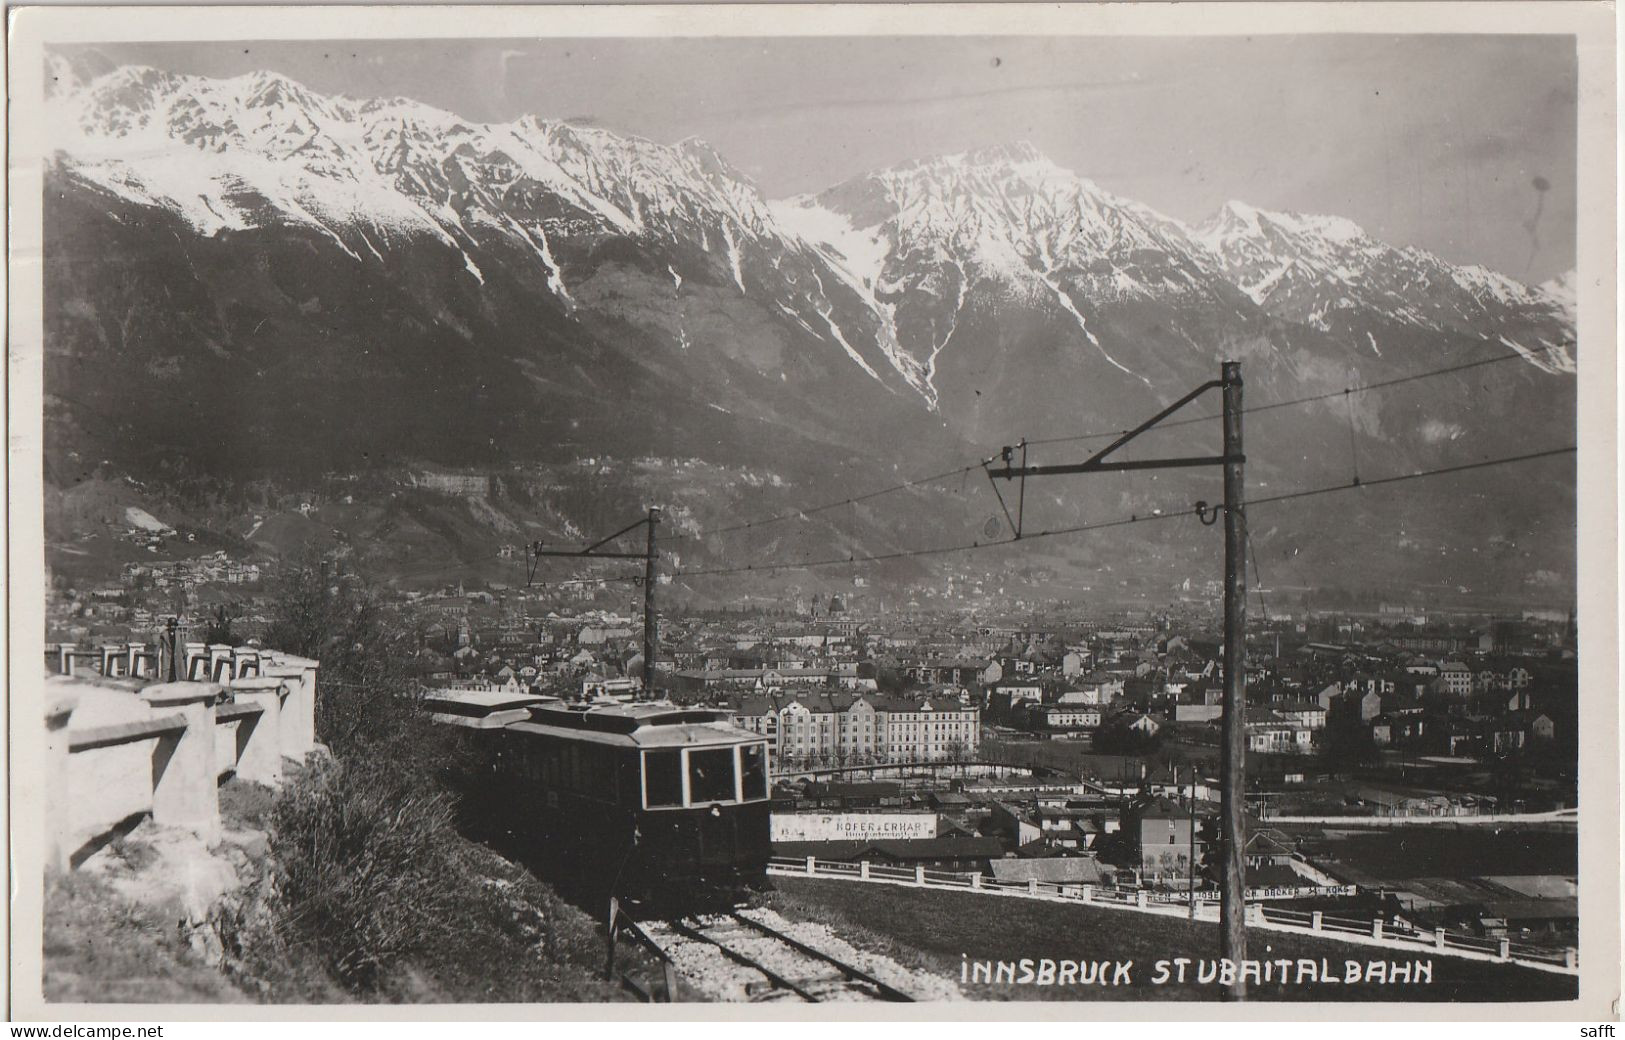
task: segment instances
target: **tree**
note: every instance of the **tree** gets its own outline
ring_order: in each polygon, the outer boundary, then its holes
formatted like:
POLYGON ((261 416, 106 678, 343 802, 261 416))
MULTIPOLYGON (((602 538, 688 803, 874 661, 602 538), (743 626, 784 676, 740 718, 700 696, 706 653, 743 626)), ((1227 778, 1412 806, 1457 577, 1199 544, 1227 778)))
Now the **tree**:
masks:
POLYGON ((242 615, 240 606, 236 604, 229 605, 219 604, 215 609, 204 631, 203 639, 206 644, 239 646, 243 641, 234 628, 235 622, 241 619, 242 615))
POLYGON ((316 718, 317 737, 340 758, 381 754, 392 768, 437 767, 449 743, 418 706, 420 691, 411 673, 414 651, 422 636, 412 619, 389 612, 363 580, 352 574, 334 577, 333 560, 307 554, 285 568, 276 584, 265 646, 320 661, 316 718))
POLYGON ((1330 711, 1327 726, 1322 732, 1319 754, 1324 767, 1331 772, 1347 771, 1378 760, 1378 750, 1372 739, 1370 727, 1360 718, 1358 710, 1345 709, 1330 711))
POLYGON ((1112 719, 1096 731, 1093 744, 1095 750, 1103 753, 1127 755, 1142 755, 1154 752, 1161 747, 1162 737, 1160 732, 1148 734, 1142 730, 1133 728, 1121 719, 1112 719))

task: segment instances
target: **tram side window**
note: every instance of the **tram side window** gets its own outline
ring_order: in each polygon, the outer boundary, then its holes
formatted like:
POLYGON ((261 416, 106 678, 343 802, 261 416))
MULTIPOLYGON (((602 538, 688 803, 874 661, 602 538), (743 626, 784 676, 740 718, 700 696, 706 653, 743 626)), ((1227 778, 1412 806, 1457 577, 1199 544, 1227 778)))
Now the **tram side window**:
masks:
POLYGON ((740 748, 741 757, 743 797, 748 800, 768 797, 767 784, 765 745, 746 745, 740 748))
POLYGON ((679 806, 683 805, 681 751, 649 751, 644 755, 647 802, 649 807, 660 807, 679 806))
POLYGON ((694 750, 689 751, 690 787, 690 804, 735 800, 733 765, 733 748, 694 750))

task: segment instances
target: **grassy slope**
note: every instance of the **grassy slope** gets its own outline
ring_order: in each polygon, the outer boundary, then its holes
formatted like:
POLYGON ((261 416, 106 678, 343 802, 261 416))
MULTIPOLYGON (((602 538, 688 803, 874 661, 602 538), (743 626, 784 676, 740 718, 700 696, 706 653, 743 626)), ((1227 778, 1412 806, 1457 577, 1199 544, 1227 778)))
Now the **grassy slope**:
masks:
MULTIPOLYGON (((1060 959, 1134 961, 1133 985, 1125 987, 964 986, 968 997, 995 1000, 1217 1000, 1222 995, 1216 986, 1150 984, 1156 959, 1217 957, 1217 925, 1127 912, 967 893, 908 889, 900 886, 777 877, 769 903, 786 915, 840 926, 858 942, 912 965, 929 967, 958 979, 963 954, 975 960, 1060 959)), ((1269 985, 1251 988, 1256 998, 1265 1000, 1526 1001, 1574 999, 1577 985, 1574 979, 1524 968, 1442 957, 1435 958, 1432 985, 1269 985)), ((1259 930, 1252 934, 1248 951, 1257 959, 1326 959, 1339 968, 1345 959, 1371 960, 1376 949, 1259 930)), ((1399 950, 1389 956, 1406 959, 1399 950)))
POLYGON ((52 881, 46 896, 43 987, 47 1002, 185 1003, 239 1003, 250 999, 225 977, 202 962, 179 939, 172 923, 161 920, 159 913, 124 903, 102 883, 87 877, 71 876, 52 881))
MULTIPOLYGON (((314 955, 306 954, 261 929, 233 937, 253 942, 231 955, 229 973, 214 967, 192 951, 177 926, 157 909, 130 904, 97 878, 72 873, 51 882, 45 904, 44 995, 50 1002, 145 1003, 336 1003, 359 999, 336 984, 314 955)), ((482 917, 462 922, 470 938, 464 947, 404 963, 370 999, 406 1003, 624 1001, 629 994, 598 976, 605 955, 602 925, 527 872, 481 845, 457 839, 456 876, 445 881, 478 889, 483 895, 471 901, 482 917)), ((222 816, 228 828, 264 829, 275 794, 262 786, 234 780, 221 787, 222 816)), ((623 947, 620 968, 648 968, 642 951, 623 947)), ((139 857, 137 842, 121 854, 139 857)))

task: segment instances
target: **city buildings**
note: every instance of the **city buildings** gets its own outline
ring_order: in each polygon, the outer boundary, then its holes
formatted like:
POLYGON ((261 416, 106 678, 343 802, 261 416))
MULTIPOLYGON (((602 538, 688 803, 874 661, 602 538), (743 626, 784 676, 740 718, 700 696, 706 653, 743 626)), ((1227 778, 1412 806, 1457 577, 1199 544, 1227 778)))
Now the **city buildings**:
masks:
POLYGON ((736 725, 767 737, 775 762, 785 766, 834 765, 966 759, 974 757, 980 748, 980 708, 948 693, 902 697, 852 693, 825 689, 792 691, 781 688, 772 691, 732 695, 726 701, 736 725))

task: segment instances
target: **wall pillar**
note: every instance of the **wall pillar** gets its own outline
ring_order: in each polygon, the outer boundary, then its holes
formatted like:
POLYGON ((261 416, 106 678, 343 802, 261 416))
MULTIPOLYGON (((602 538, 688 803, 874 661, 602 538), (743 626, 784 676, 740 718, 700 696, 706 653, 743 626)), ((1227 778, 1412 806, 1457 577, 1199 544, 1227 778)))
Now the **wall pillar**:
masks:
POLYGON ((1136 906, 1142 909, 1148 907, 1148 893, 1143 889, 1136 891, 1136 906))
POLYGON ((316 674, 315 663, 298 660, 280 659, 262 670, 264 677, 284 680, 287 691, 281 710, 281 754, 301 763, 314 747, 314 709, 316 674))
POLYGON ((207 681, 225 684, 235 678, 234 656, 232 647, 226 644, 209 644, 206 649, 209 673, 207 681))
POLYGON ((914 873, 914 882, 916 886, 924 886, 925 882, 925 867, 922 865, 916 865, 914 873))
POLYGON ((977 890, 983 889, 983 876, 979 871, 971 876, 971 888, 977 890))
POLYGON ((1499 960, 1506 961, 1511 959, 1510 940, 1502 937, 1498 942, 1497 956, 1499 960))
POLYGON ((303 742, 299 753, 301 758, 317 746, 315 726, 317 693, 318 665, 315 661, 302 660, 300 664, 302 671, 298 694, 299 698, 299 718, 298 737, 303 742))
POLYGON ((59 697, 47 707, 45 718, 46 733, 45 746, 45 784, 46 872, 70 870, 71 866, 71 821, 69 809, 69 756, 70 750, 69 723, 77 702, 77 697, 59 697))
POLYGON ((1443 949, 1446 945, 1446 930, 1442 927, 1437 927, 1434 931, 1434 945, 1438 948, 1443 949))
POLYGON ((870 863, 867 861, 861 861, 859 865, 860 871, 859 869, 860 878, 867 881, 870 877, 870 863))
POLYGON ((199 669, 198 663, 201 659, 206 660, 206 644, 199 642, 187 642, 182 645, 179 675, 182 681, 206 681, 208 676, 195 674, 199 669))
POLYGON ((1038 893, 1038 882, 1036 878, 1029 878, 1027 885, 1027 891, 1030 896, 1036 896, 1038 893))
POLYGON ((1376 939, 1383 939, 1383 922, 1381 918, 1373 918, 1371 929, 1371 936, 1376 939))
POLYGON ((268 678, 251 678, 233 683, 232 692, 237 701, 260 706, 260 714, 244 716, 240 719, 237 732, 237 775, 243 779, 274 786, 282 781, 282 709, 287 690, 284 680, 268 678))
POLYGON ((809 876, 815 875, 816 871, 816 857, 807 855, 805 865, 805 873, 809 876))
POLYGON ((188 828, 208 842, 218 841, 221 833, 216 762, 216 703, 222 688, 212 683, 180 682, 150 686, 139 694, 157 713, 178 713, 184 716, 187 727, 176 737, 162 739, 154 755, 153 821, 160 825, 188 828))

